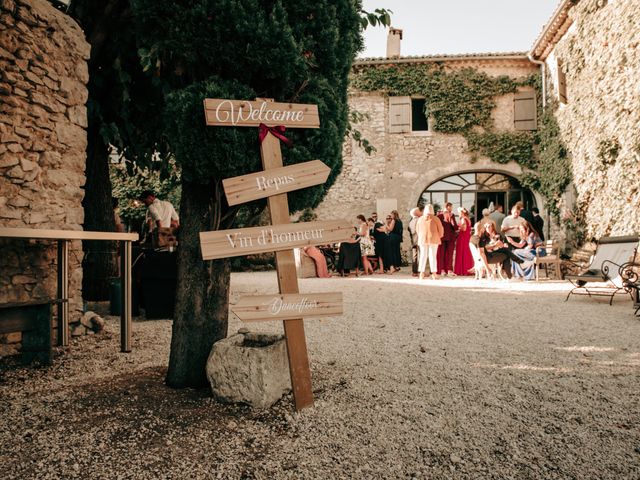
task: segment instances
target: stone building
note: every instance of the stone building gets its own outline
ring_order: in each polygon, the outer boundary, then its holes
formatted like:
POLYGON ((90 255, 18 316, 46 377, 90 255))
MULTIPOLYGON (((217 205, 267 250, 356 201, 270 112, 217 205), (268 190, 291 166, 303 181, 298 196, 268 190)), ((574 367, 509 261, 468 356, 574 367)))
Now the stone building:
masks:
POLYGON ((606 235, 640 234, 640 0, 587 0, 575 1, 563 0, 532 47, 531 59, 543 62, 547 107, 553 109, 560 128, 562 139, 570 154, 573 184, 562 210, 562 218, 571 226, 576 220, 582 223, 588 240, 606 235))
MULTIPOLYGON (((483 156, 469 150, 467 141, 462 134, 441 133, 434 129, 432 119, 423 113, 425 100, 417 96, 387 96, 382 92, 351 91, 349 107, 365 116, 365 120, 357 125, 360 132, 377 150, 370 156, 352 139, 348 139, 344 146, 344 161, 341 173, 316 212, 320 218, 332 218, 338 211, 350 219, 363 212, 367 217, 372 211, 380 210, 383 215, 396 208, 406 220, 410 209, 420 203, 432 203, 442 207, 449 200, 455 207, 462 206, 479 213, 492 202, 504 205, 508 208, 517 201, 524 201, 529 207, 543 204, 542 199, 534 192, 521 186, 518 178, 522 173, 522 167, 516 162, 498 164, 483 156)), ((363 59, 356 62, 355 70, 421 64, 432 64, 442 66, 448 71, 473 68, 492 77, 509 76, 515 80, 526 78, 539 71, 539 67, 528 60, 526 53, 497 53, 493 54, 455 55, 363 59)), ((525 87, 496 98, 492 118, 495 130, 516 132, 520 128, 516 105, 524 95, 530 102, 535 115, 535 93, 532 87, 525 87)))
POLYGON ((536 130, 541 107, 554 110, 573 170, 573 181, 562 199, 553 201, 561 216, 554 218, 544 211, 545 199, 540 193, 523 187, 520 182, 524 171, 521 162, 496 163, 486 156, 470 150, 467 140, 462 134, 441 133, 434 129, 430 118, 419 118, 425 102, 418 96, 396 97, 386 92, 353 89, 350 94, 350 108, 366 116, 356 127, 377 150, 369 157, 353 138, 345 141, 343 169, 316 212, 320 218, 333 218, 339 213, 349 218, 379 210, 382 216, 395 207, 406 221, 409 209, 422 201, 442 205, 446 200, 479 213, 491 201, 509 206, 518 200, 539 208, 554 236, 564 240, 564 227, 585 230, 587 240, 605 235, 640 232, 640 168, 638 163, 640 152, 640 0, 564 0, 560 5, 529 52, 409 57, 400 56, 401 29, 390 29, 387 57, 360 59, 354 64, 354 74, 366 69, 399 68, 420 64, 438 65, 448 71, 471 68, 494 77, 504 75, 517 79, 544 71, 541 92, 530 86, 494 98, 493 127, 498 132, 536 130), (529 104, 523 116, 522 101, 538 102, 537 110, 529 104))
MULTIPOLYGON (((81 230, 84 219, 82 202, 85 179, 87 113, 86 112, 89 46, 80 27, 68 16, 57 10, 44 0, 0 0, 0 226, 81 230)), ((57 285, 56 270, 56 246, 49 241, 6 240, 0 240, 2 251, 0 258, 0 303, 56 298, 57 285)), ((82 306, 80 287, 82 276, 80 265, 82 250, 80 242, 73 242, 70 251, 70 310, 77 319, 82 306)), ((18 333, 8 340, 19 340, 18 333)))

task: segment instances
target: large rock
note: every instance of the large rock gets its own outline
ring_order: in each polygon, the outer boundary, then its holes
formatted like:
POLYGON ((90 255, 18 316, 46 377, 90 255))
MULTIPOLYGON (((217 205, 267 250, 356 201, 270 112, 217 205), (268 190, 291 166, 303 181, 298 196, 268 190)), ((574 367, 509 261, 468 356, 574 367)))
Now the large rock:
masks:
POLYGON ((251 333, 233 335, 214 344, 207 362, 207 376, 214 395, 223 402, 236 403, 244 403, 256 408, 268 408, 276 402, 286 393, 291 390, 286 344, 283 335, 271 335, 251 333))

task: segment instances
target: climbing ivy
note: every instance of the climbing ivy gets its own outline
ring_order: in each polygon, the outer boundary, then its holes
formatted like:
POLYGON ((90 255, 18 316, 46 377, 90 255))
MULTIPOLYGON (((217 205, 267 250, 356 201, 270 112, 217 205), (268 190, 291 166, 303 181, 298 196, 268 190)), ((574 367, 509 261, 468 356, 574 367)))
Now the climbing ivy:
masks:
MULTIPOLYGON (((555 106, 551 104, 543 115, 540 100, 538 104, 539 129, 534 132, 499 132, 495 130, 491 114, 496 105, 495 100, 497 96, 515 92, 520 86, 530 86, 541 92, 541 78, 538 73, 516 80, 506 76, 493 77, 471 68, 448 72, 440 63, 392 66, 385 68, 367 68, 356 71, 352 76, 352 87, 364 91, 379 91, 391 96, 423 96, 425 100, 425 114, 432 118, 434 131, 463 134, 472 153, 486 156, 501 165, 514 160, 526 170, 520 181, 526 187, 539 191, 545 197, 545 208, 557 218, 559 214, 558 203, 572 176, 571 163, 560 137, 560 130, 553 114, 555 106)), ((608 143, 602 149, 610 157, 616 157, 608 143)))
POLYGON ((545 199, 545 208, 558 219, 560 212, 558 206, 562 195, 571 181, 572 177, 572 167, 568 152, 561 138, 560 129, 554 114, 557 105, 551 103, 541 115, 535 138, 537 145, 537 155, 534 163, 531 167, 531 171, 524 174, 521 179, 523 186, 536 190, 542 194, 545 199))
POLYGON ((491 77, 484 73, 470 68, 457 71, 446 71, 440 64, 416 64, 413 65, 392 66, 388 68, 371 68, 363 69, 355 73, 352 79, 352 85, 359 90, 368 91, 380 91, 393 96, 404 96, 417 95, 424 96, 426 109, 435 122, 434 129, 444 133, 465 133, 478 126, 488 129, 492 128, 491 113, 495 105, 494 97, 513 92, 520 84, 507 76, 491 77))
POLYGON ((368 156, 377 151, 377 149, 370 143, 368 139, 364 138, 362 133, 354 126, 366 120, 370 120, 369 114, 364 113, 351 109, 349 110, 349 122, 345 133, 345 137, 352 138, 357 143, 359 147, 363 149, 368 156))
POLYGON ((536 163, 534 152, 535 135, 530 132, 494 132, 490 131, 482 133, 469 132, 466 136, 470 150, 481 154, 488 157, 493 161, 504 165, 510 161, 515 161, 522 166, 528 168, 534 168, 536 163))

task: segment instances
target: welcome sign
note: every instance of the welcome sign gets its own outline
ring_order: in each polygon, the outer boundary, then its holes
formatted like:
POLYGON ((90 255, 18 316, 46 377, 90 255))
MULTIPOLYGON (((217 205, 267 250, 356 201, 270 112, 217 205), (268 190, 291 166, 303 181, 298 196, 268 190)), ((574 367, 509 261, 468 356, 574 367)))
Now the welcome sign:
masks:
POLYGON ((204 99, 204 105, 206 122, 207 126, 233 126, 256 127, 261 124, 272 125, 282 125, 288 128, 319 128, 320 125, 317 106, 309 104, 297 104, 270 102, 259 100, 254 101, 219 99, 204 99))

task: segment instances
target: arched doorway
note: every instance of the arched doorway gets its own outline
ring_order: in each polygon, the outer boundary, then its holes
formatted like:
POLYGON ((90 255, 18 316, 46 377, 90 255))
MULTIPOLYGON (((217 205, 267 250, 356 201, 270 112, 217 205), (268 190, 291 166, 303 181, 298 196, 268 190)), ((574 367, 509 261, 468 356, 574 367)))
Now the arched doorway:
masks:
POLYGON ((503 205, 505 213, 508 213, 512 205, 521 200, 526 209, 536 206, 535 197, 529 189, 524 188, 516 178, 500 172, 480 171, 474 172, 461 172, 440 179, 434 182, 423 191, 418 202, 421 205, 429 203, 433 204, 436 209, 444 207, 445 202, 451 202, 455 209, 460 206, 467 208, 470 212, 472 219, 492 202, 503 205))

